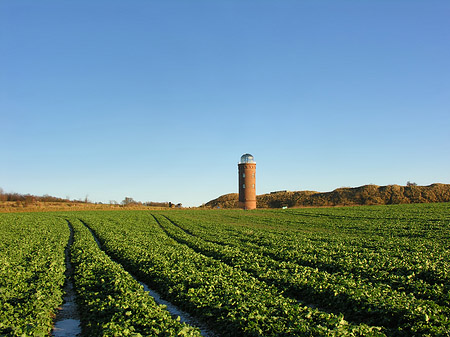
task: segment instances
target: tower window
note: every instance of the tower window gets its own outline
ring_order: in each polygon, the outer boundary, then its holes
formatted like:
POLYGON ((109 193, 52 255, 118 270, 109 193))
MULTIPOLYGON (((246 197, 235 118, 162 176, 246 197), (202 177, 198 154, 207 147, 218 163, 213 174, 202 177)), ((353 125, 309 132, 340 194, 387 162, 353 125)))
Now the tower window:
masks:
POLYGON ((254 189, 255 188, 255 184, 252 184, 252 188, 254 189))
POLYGON ((245 184, 243 184, 243 188, 245 189, 245 184))
POLYGON ((244 172, 242 176, 243 176, 244 179, 245 177, 245 173, 244 172))

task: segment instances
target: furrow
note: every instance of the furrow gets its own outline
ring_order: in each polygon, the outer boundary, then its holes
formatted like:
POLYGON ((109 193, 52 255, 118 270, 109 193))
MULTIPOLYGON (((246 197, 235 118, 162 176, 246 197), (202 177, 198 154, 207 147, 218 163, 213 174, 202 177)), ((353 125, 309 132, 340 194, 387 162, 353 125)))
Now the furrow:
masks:
POLYGON ((66 271, 65 272, 65 282, 63 290, 65 294, 63 304, 57 311, 52 332, 52 336, 57 337, 70 337, 79 335, 81 333, 80 320, 73 283, 73 268, 70 259, 70 252, 73 242, 73 228, 68 220, 67 224, 70 230, 70 235, 69 240, 64 252, 65 256, 66 271))
MULTIPOLYGON (((207 337, 213 337, 218 336, 209 329, 208 329, 206 325, 202 323, 198 320, 172 303, 163 299, 161 295, 155 290, 150 288, 147 284, 140 280, 133 274, 131 272, 127 271, 133 279, 143 286, 144 290, 151 296, 158 305, 163 305, 170 314, 175 317, 179 317, 180 322, 196 327, 200 330, 201 335, 207 337)), ((112 257, 104 250, 100 241, 95 234, 95 233, 85 221, 80 220, 83 224, 90 232, 93 238, 97 244, 99 249, 103 251, 111 260, 120 265, 126 270, 126 268, 112 257)))

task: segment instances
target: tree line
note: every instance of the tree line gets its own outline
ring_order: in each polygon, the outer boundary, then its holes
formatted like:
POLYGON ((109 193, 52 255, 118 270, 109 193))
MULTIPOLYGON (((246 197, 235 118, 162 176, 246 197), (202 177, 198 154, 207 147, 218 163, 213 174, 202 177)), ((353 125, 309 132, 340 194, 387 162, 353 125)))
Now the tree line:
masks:
POLYGON ((133 198, 129 197, 125 197, 121 204, 126 206, 131 205, 141 205, 145 206, 173 208, 174 207, 180 208, 182 206, 181 202, 176 204, 171 202, 155 202, 149 201, 145 202, 135 201, 133 198))
POLYGON ((29 203, 42 202, 73 202, 68 199, 64 198, 60 198, 52 196, 46 194, 42 196, 38 196, 29 194, 11 193, 5 193, 1 187, 0 190, 0 201, 4 202, 8 201, 19 202, 29 203))
MULTIPOLYGON (((11 193, 5 193, 1 187, 0 190, 0 202, 15 202, 19 204, 30 205, 40 202, 83 203, 92 204, 90 203, 100 204, 104 204, 100 202, 98 203, 89 201, 87 195, 84 200, 70 200, 67 198, 62 198, 51 196, 46 194, 42 196, 38 196, 29 194, 11 193)), ((182 208, 182 203, 162 202, 145 201, 147 202, 136 201, 130 197, 125 197, 123 201, 120 204, 124 206, 150 206, 154 207, 175 208, 182 208)), ((116 200, 111 200, 108 204, 115 205, 119 204, 116 200)))

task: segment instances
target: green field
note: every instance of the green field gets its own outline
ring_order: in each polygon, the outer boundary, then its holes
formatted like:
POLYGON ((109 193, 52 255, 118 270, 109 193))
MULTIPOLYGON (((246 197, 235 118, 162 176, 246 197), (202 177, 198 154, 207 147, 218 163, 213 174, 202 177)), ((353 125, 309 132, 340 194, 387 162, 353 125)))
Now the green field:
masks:
POLYGON ((73 278, 84 336, 199 336, 199 330, 179 321, 154 301, 136 280, 142 281, 160 293, 163 298, 183 309, 205 324, 219 336, 450 336, 450 203, 404 205, 245 211, 234 210, 106 211, 0 214, 0 335, 15 336, 45 336, 51 329, 56 308, 61 304, 65 265, 64 250, 68 249, 74 270, 73 278))

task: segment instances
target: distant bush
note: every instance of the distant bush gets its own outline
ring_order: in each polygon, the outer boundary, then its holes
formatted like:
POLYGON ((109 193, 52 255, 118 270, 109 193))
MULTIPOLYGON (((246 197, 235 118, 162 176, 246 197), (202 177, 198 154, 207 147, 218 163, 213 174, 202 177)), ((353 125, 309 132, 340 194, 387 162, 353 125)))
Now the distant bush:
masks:
POLYGON ((37 196, 28 194, 10 193, 4 193, 3 189, 0 188, 0 201, 10 201, 21 202, 24 204, 32 204, 38 202, 70 202, 70 200, 62 198, 55 197, 47 195, 47 194, 43 196, 37 196))

